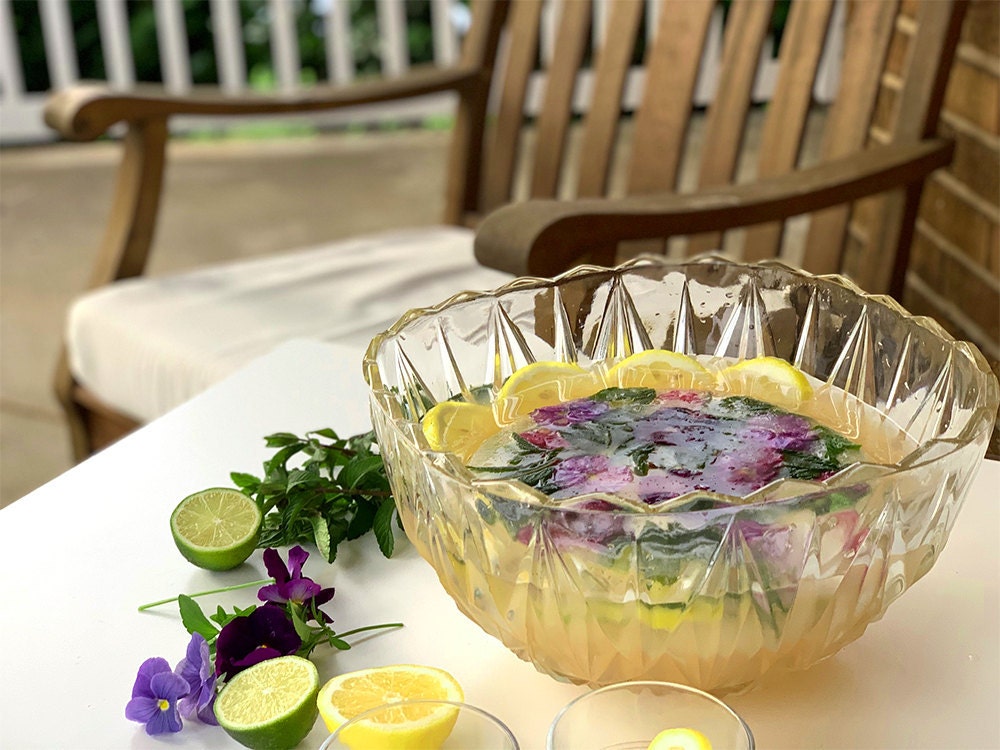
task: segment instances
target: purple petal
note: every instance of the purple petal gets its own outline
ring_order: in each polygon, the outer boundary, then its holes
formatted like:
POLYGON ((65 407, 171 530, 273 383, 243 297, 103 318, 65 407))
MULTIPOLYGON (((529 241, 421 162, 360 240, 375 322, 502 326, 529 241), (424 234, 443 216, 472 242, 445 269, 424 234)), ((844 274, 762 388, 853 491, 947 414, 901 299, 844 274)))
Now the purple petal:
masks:
POLYGON ((300 577, 302 568, 305 562, 309 558, 309 553, 299 545, 290 549, 288 555, 288 561, 291 579, 295 579, 300 577))
POLYGON ((146 722, 146 733, 150 735, 179 732, 183 725, 175 705, 171 705, 167 710, 159 710, 146 722))
POLYGON ((171 670, 167 661, 161 657, 154 657, 146 660, 140 665, 132 691, 132 698, 141 696, 153 698, 156 697, 150 688, 150 682, 155 675, 162 672, 170 672, 171 670))
POLYGON ((177 665, 174 671, 188 682, 192 692, 196 691, 206 679, 212 675, 210 660, 210 652, 207 642, 201 634, 193 633, 188 645, 186 655, 177 665))
POLYGON ((155 698, 143 696, 139 696, 131 699, 127 704, 125 710, 125 715, 128 720, 144 723, 148 721, 160 710, 158 705, 159 701, 155 698))
POLYGON ((214 708, 215 696, 214 692, 211 698, 207 703, 199 708, 197 714, 199 720, 208 725, 217 726, 218 722, 214 713, 214 708))
POLYGON ((317 607, 327 603, 334 597, 335 589, 331 587, 331 588, 322 589, 320 592, 313 597, 313 604, 317 607))
POLYGON ((190 691, 190 687, 184 678, 172 672, 162 672, 153 676, 150 683, 150 687, 156 698, 166 699, 171 702, 175 702, 180 698, 186 696, 190 691))
POLYGON ((289 573, 277 550, 272 548, 267 548, 263 553, 263 561, 268 574, 279 584, 289 581, 289 573))
POLYGON ((287 581, 282 584, 272 584, 261 587, 258 592, 258 597, 261 601, 282 604, 286 603, 288 600, 283 593, 283 586, 287 585, 287 581))
POLYGON ((294 578, 282 586, 281 590, 287 601, 292 601, 300 604, 307 601, 321 592, 321 586, 308 578, 294 578))
POLYGON ((285 654, 294 653, 301 644, 301 639, 295 631, 294 627, 288 616, 283 609, 274 605, 266 604, 257 608, 248 618, 251 622, 257 638, 256 645, 266 644, 280 650, 285 654))

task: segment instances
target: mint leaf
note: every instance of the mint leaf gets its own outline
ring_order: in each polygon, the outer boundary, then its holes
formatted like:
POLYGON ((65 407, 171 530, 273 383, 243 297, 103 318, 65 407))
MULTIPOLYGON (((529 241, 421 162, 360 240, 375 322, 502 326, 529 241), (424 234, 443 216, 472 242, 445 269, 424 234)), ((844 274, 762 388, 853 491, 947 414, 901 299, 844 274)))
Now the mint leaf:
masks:
POLYGON ((609 387, 595 393, 591 398, 596 401, 601 401, 609 403, 625 403, 646 404, 651 403, 656 396, 656 390, 651 388, 637 387, 627 388, 609 387))
POLYGON ((182 594, 178 598, 178 604, 182 623, 189 633, 200 633, 209 643, 216 638, 219 631, 204 613, 198 603, 190 596, 182 594))
POLYGON ((392 517, 395 510, 395 502, 391 499, 385 499, 379 507, 376 513, 373 521, 372 528, 380 549, 385 557, 390 558, 394 550, 394 545, 395 541, 392 529, 392 517))

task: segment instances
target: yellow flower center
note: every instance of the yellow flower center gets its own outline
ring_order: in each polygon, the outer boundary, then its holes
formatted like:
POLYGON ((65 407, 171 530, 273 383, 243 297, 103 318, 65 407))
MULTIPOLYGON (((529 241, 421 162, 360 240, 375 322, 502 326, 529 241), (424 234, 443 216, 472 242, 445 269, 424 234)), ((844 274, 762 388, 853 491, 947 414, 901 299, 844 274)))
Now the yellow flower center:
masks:
POLYGON ((158 702, 158 708, 162 711, 167 711, 170 705, 168 700, 160 698, 158 702))

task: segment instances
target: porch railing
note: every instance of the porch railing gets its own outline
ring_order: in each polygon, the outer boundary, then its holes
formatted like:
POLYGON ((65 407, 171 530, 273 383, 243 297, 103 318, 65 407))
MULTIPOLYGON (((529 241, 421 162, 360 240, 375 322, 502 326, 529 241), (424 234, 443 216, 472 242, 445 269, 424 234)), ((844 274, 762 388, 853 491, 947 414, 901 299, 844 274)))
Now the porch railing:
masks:
MULTIPOLYGON (((40 114, 48 92, 26 90, 20 41, 15 30, 13 3, 36 2, 41 21, 47 70, 52 89, 64 88, 80 80, 69 0, 0 0, 0 144, 53 139, 40 114)), ((235 95, 251 90, 245 55, 245 40, 237 0, 198 0, 208 5, 220 89, 235 95)), ((266 0, 265 8, 274 82, 279 91, 288 92, 303 86, 296 14, 302 11, 306 0, 266 0)), ((181 94, 193 86, 182 0, 153 0, 158 58, 165 88, 181 94)), ((351 40, 350 0, 307 0, 322 23, 312 32, 321 37, 329 83, 348 83, 358 76, 351 40)), ((126 90, 136 83, 134 52, 131 48, 127 0, 95 0, 101 46, 108 83, 126 90)), ((406 0, 377 0, 378 57, 383 75, 396 76, 404 74, 411 64, 407 40, 406 0)), ((319 123, 329 125, 352 123, 369 124, 387 120, 418 120, 428 116, 450 114, 451 100, 447 94, 407 102, 373 105, 359 111, 328 113, 319 123)), ((462 37, 468 22, 468 9, 458 0, 429 0, 434 63, 445 67, 457 61, 462 37)), ((844 0, 839 0, 814 91, 816 101, 829 102, 836 88, 843 37, 844 0)), ((707 104, 712 99, 722 44, 723 18, 721 7, 714 16, 695 96, 696 104, 707 104)), ((600 36, 611 0, 546 0, 541 55, 543 66, 551 55, 562 2, 594 2, 594 35, 600 36)), ((768 101, 775 84, 777 64, 770 54, 771 45, 766 45, 757 72, 754 96, 757 101, 768 101)), ((626 88, 626 107, 638 103, 642 83, 641 70, 633 70, 626 88)), ((576 87, 575 106, 583 112, 589 97, 590 79, 585 72, 576 87)), ((647 29, 655 30, 660 2, 649 3, 647 29)), ((540 72, 529 91, 529 115, 542 82, 540 72)), ((182 131, 193 126, 181 118, 174 126, 182 131)))

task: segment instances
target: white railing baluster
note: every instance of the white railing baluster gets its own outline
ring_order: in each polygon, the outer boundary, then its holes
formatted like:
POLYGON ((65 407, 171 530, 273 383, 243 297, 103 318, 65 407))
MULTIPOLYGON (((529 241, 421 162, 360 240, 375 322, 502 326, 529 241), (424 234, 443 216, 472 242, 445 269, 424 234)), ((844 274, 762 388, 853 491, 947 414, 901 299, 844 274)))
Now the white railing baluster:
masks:
POLYGON ((830 103, 834 100, 839 83, 840 63, 843 53, 846 22, 846 3, 842 0, 837 0, 834 6, 828 33, 823 51, 821 56, 814 86, 813 95, 816 101, 826 104, 830 103))
POLYGON ((279 90, 283 92, 292 92, 299 88, 301 66, 296 27, 295 5, 287 0, 269 0, 268 9, 271 31, 271 53, 279 90))
POLYGON ((154 0, 154 8, 161 69, 164 79, 164 86, 173 93, 184 93, 191 88, 191 78, 186 28, 180 0, 154 0))
POLYGON ((704 106, 710 103, 714 97, 718 84, 718 78, 723 52, 723 12, 721 7, 716 7, 711 16, 706 40, 704 46, 693 96, 694 103, 699 106, 704 106))
POLYGON ((135 82, 134 64, 130 42, 130 37, 125 0, 98 0, 96 5, 102 48, 109 80, 115 86, 124 89, 133 86, 135 82))
POLYGON ((383 74, 387 76, 397 76, 405 72, 409 67, 408 40, 407 42, 405 10, 402 0, 381 0, 376 3, 377 21, 380 38, 380 53, 383 74))
POLYGON ((434 50, 434 59, 436 64, 442 67, 451 65, 456 62, 458 54, 458 37, 452 23, 451 12, 452 0, 431 0, 432 35, 434 50))
POLYGON ((10 0, 0 0, 0 99, 5 105, 10 106, 12 102, 21 98, 24 92, 24 83, 20 61, 19 51, 11 9, 10 0))
POLYGON ((553 58, 557 31, 562 9, 562 3, 566 0, 548 0, 543 7, 540 24, 540 36, 539 40, 540 56, 543 68, 547 69, 553 58))
POLYGON ((355 74, 355 67, 351 42, 349 6, 349 0, 331 0, 324 20, 325 40, 325 47, 329 80, 334 83, 343 84, 353 81, 355 74))
POLYGON ((69 12, 66 0, 40 0, 39 3, 46 55, 51 82, 54 89, 64 88, 80 79, 75 53, 76 49, 69 12))
POLYGON ((246 89, 247 80, 245 56, 238 2, 231 0, 211 0, 210 14, 214 45, 218 69, 220 87, 227 93, 236 94, 246 89))

